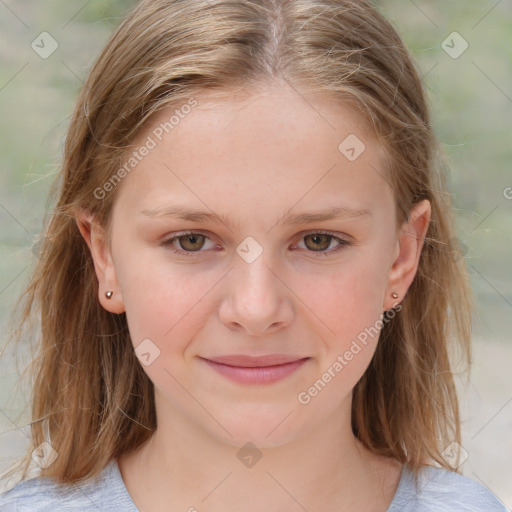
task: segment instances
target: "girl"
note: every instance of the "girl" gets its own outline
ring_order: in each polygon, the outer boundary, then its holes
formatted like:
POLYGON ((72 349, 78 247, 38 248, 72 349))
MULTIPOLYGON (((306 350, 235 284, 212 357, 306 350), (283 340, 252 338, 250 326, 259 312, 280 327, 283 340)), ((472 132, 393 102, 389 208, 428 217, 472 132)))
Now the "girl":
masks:
POLYGON ((345 0, 147 0, 140 3, 114 33, 81 91, 68 133, 58 203, 47 225, 34 277, 25 295, 24 321, 37 310, 42 322, 33 401, 32 445, 23 466, 35 460, 41 473, 20 483, 0 497, 1 510, 262 511, 347 511, 506 510, 487 489, 457 473, 460 430, 457 399, 448 356, 455 346, 469 359, 471 299, 462 259, 455 257, 453 215, 422 85, 407 50, 390 24, 368 2, 345 0))

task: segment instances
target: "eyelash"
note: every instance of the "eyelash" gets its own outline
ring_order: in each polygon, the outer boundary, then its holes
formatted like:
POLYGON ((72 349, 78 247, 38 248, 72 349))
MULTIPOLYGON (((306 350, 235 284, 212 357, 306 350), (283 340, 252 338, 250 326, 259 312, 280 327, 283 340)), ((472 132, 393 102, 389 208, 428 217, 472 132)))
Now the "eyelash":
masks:
MULTIPOLYGON (((312 231, 302 235, 301 239, 307 236, 314 235, 327 235, 331 237, 340 244, 334 249, 323 251, 315 251, 309 250, 307 251, 319 256, 328 256, 337 253, 345 247, 352 245, 352 242, 338 237, 332 233, 327 231, 312 231)), ((183 232, 168 239, 162 242, 162 245, 170 249, 174 253, 180 255, 184 255, 187 257, 194 257, 197 253, 205 252, 201 250, 197 251, 186 251, 181 249, 177 249, 171 244, 176 240, 180 238, 192 235, 198 235, 203 236, 209 239, 209 237, 204 233, 192 231, 183 232)))

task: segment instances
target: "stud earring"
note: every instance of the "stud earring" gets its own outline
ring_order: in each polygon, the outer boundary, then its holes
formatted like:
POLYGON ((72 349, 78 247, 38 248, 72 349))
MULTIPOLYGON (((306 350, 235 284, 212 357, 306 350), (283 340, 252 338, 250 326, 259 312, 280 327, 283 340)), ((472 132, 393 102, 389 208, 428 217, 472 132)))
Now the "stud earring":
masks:
POLYGON ((391 294, 392 298, 396 299, 400 296, 395 292, 394 292, 391 294))
POLYGON ((113 294, 113 292, 112 291, 108 291, 105 293, 105 297, 108 299, 112 299, 111 298, 113 294))

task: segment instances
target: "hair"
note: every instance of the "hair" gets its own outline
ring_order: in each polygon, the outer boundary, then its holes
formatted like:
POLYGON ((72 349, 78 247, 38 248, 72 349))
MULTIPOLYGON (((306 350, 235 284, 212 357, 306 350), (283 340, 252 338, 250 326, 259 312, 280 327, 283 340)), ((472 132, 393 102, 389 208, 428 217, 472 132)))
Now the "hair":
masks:
POLYGON ((394 194, 398 226, 408 219, 412 207, 422 199, 430 200, 432 212, 416 275, 403 300, 401 311, 383 325, 374 357, 353 390, 352 427, 355 436, 372 452, 409 464, 417 476, 420 467, 433 464, 456 471, 444 460, 442 450, 453 441, 460 443, 460 418, 452 368, 455 350, 469 367, 473 301, 466 269, 455 235, 455 221, 448 185, 448 169, 431 125, 427 95, 413 60, 395 29, 370 2, 358 0, 146 0, 137 4, 115 31, 91 70, 76 102, 66 138, 61 172, 52 186, 58 202, 43 224, 40 249, 29 283, 17 303, 21 310, 15 339, 35 315, 38 319, 37 340, 38 353, 30 365, 34 375, 30 445, 21 463, 26 471, 32 450, 46 440, 58 453, 58 458, 39 473, 64 484, 95 477, 112 460, 137 449, 150 438, 157 427, 153 385, 134 354, 125 314, 112 314, 99 305, 98 284, 90 251, 77 226, 77 211, 89 211, 100 225, 107 228, 119 186, 100 199, 93 193, 118 171, 149 119, 164 108, 178 107, 204 92, 249 91, 257 87, 285 81, 301 92, 318 91, 356 108, 387 154, 385 176, 394 194))

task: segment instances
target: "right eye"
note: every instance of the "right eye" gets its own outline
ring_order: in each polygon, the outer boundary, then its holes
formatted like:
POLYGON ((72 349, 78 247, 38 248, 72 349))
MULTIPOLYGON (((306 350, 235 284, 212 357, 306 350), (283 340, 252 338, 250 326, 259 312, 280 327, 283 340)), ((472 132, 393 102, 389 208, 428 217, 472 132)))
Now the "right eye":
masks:
POLYGON ((183 232, 165 240, 162 245, 170 248, 172 252, 181 255, 190 256, 194 253, 205 252, 200 250, 204 247, 205 240, 209 238, 202 233, 194 232, 183 232), (180 248, 176 248, 175 242, 178 242, 180 248))

